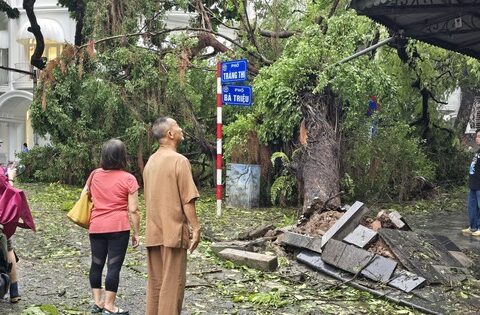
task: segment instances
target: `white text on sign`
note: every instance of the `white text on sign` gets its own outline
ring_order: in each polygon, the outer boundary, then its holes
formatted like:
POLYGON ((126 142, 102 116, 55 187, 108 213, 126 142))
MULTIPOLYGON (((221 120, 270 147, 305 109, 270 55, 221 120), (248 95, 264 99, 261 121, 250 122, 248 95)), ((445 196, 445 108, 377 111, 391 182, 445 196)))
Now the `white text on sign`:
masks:
POLYGON ((224 104, 225 103, 233 102, 238 103, 244 103, 246 104, 250 102, 250 97, 247 95, 224 94, 223 97, 224 104))
POLYGON ((246 80, 246 71, 236 71, 232 72, 224 72, 223 75, 223 80, 246 80))

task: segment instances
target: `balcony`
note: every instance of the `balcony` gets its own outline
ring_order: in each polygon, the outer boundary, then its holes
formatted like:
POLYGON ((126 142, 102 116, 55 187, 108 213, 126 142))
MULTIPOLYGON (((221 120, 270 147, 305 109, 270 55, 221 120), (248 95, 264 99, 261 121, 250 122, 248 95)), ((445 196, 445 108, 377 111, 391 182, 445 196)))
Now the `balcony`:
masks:
MULTIPOLYGON (((13 81, 12 82, 15 89, 24 90, 32 90, 33 88, 33 81, 31 75, 13 72, 12 71, 12 75, 13 81)), ((32 67, 30 63, 24 62, 26 63, 15 63, 15 68, 20 70, 32 72, 32 67)))

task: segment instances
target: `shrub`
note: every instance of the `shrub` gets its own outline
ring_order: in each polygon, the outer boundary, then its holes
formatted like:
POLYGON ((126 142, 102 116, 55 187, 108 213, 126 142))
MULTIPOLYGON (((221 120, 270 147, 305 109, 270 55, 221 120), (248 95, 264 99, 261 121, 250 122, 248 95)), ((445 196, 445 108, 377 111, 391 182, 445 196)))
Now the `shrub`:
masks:
POLYGON ((415 187, 416 178, 421 176, 429 180, 435 179, 435 164, 430 161, 422 148, 419 140, 411 136, 412 129, 407 124, 395 123, 389 126, 380 126, 376 135, 371 138, 367 131, 358 131, 350 141, 351 149, 346 152, 346 164, 344 168, 351 178, 355 188, 355 195, 356 199, 370 200, 384 198, 403 200, 409 199, 415 187))
POLYGON ((60 182, 70 184, 83 185, 89 173, 99 161, 93 161, 91 157, 91 148, 86 148, 84 144, 79 144, 76 148, 64 145, 39 147, 34 147, 27 153, 19 153, 20 163, 25 166, 24 170, 18 176, 19 180, 26 182, 60 182))

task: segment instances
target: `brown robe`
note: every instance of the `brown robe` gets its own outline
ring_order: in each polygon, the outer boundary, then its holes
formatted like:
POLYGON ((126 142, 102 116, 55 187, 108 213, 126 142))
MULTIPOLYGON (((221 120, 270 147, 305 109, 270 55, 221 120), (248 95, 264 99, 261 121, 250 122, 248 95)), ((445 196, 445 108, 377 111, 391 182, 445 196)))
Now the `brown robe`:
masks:
POLYGON ((143 172, 146 208, 146 243, 148 258, 147 311, 147 315, 159 315, 180 314, 183 300, 186 277, 186 263, 187 257, 186 252, 190 244, 188 223, 182 207, 198 198, 199 194, 192 177, 190 163, 186 157, 166 147, 160 147, 149 159, 143 172))

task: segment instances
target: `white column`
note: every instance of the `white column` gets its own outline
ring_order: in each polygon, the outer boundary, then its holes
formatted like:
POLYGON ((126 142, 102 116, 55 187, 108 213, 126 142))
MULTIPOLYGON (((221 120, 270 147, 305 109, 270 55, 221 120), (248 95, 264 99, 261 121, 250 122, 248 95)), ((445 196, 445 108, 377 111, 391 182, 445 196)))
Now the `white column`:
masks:
MULTIPOLYGON (((17 126, 16 131, 17 145, 15 154, 18 153, 22 152, 23 144, 24 142, 25 144, 25 123, 18 123, 17 126)), ((15 160, 18 160, 17 156, 16 158, 15 156, 15 160)))
POLYGON ((8 150, 9 152, 8 143, 8 124, 5 122, 0 121, 0 139, 3 143, 0 143, 0 163, 6 163, 8 159, 8 150))
POLYGON ((17 138, 17 124, 9 122, 8 125, 8 161, 14 161, 15 159, 15 154, 17 150, 18 143, 17 138))

